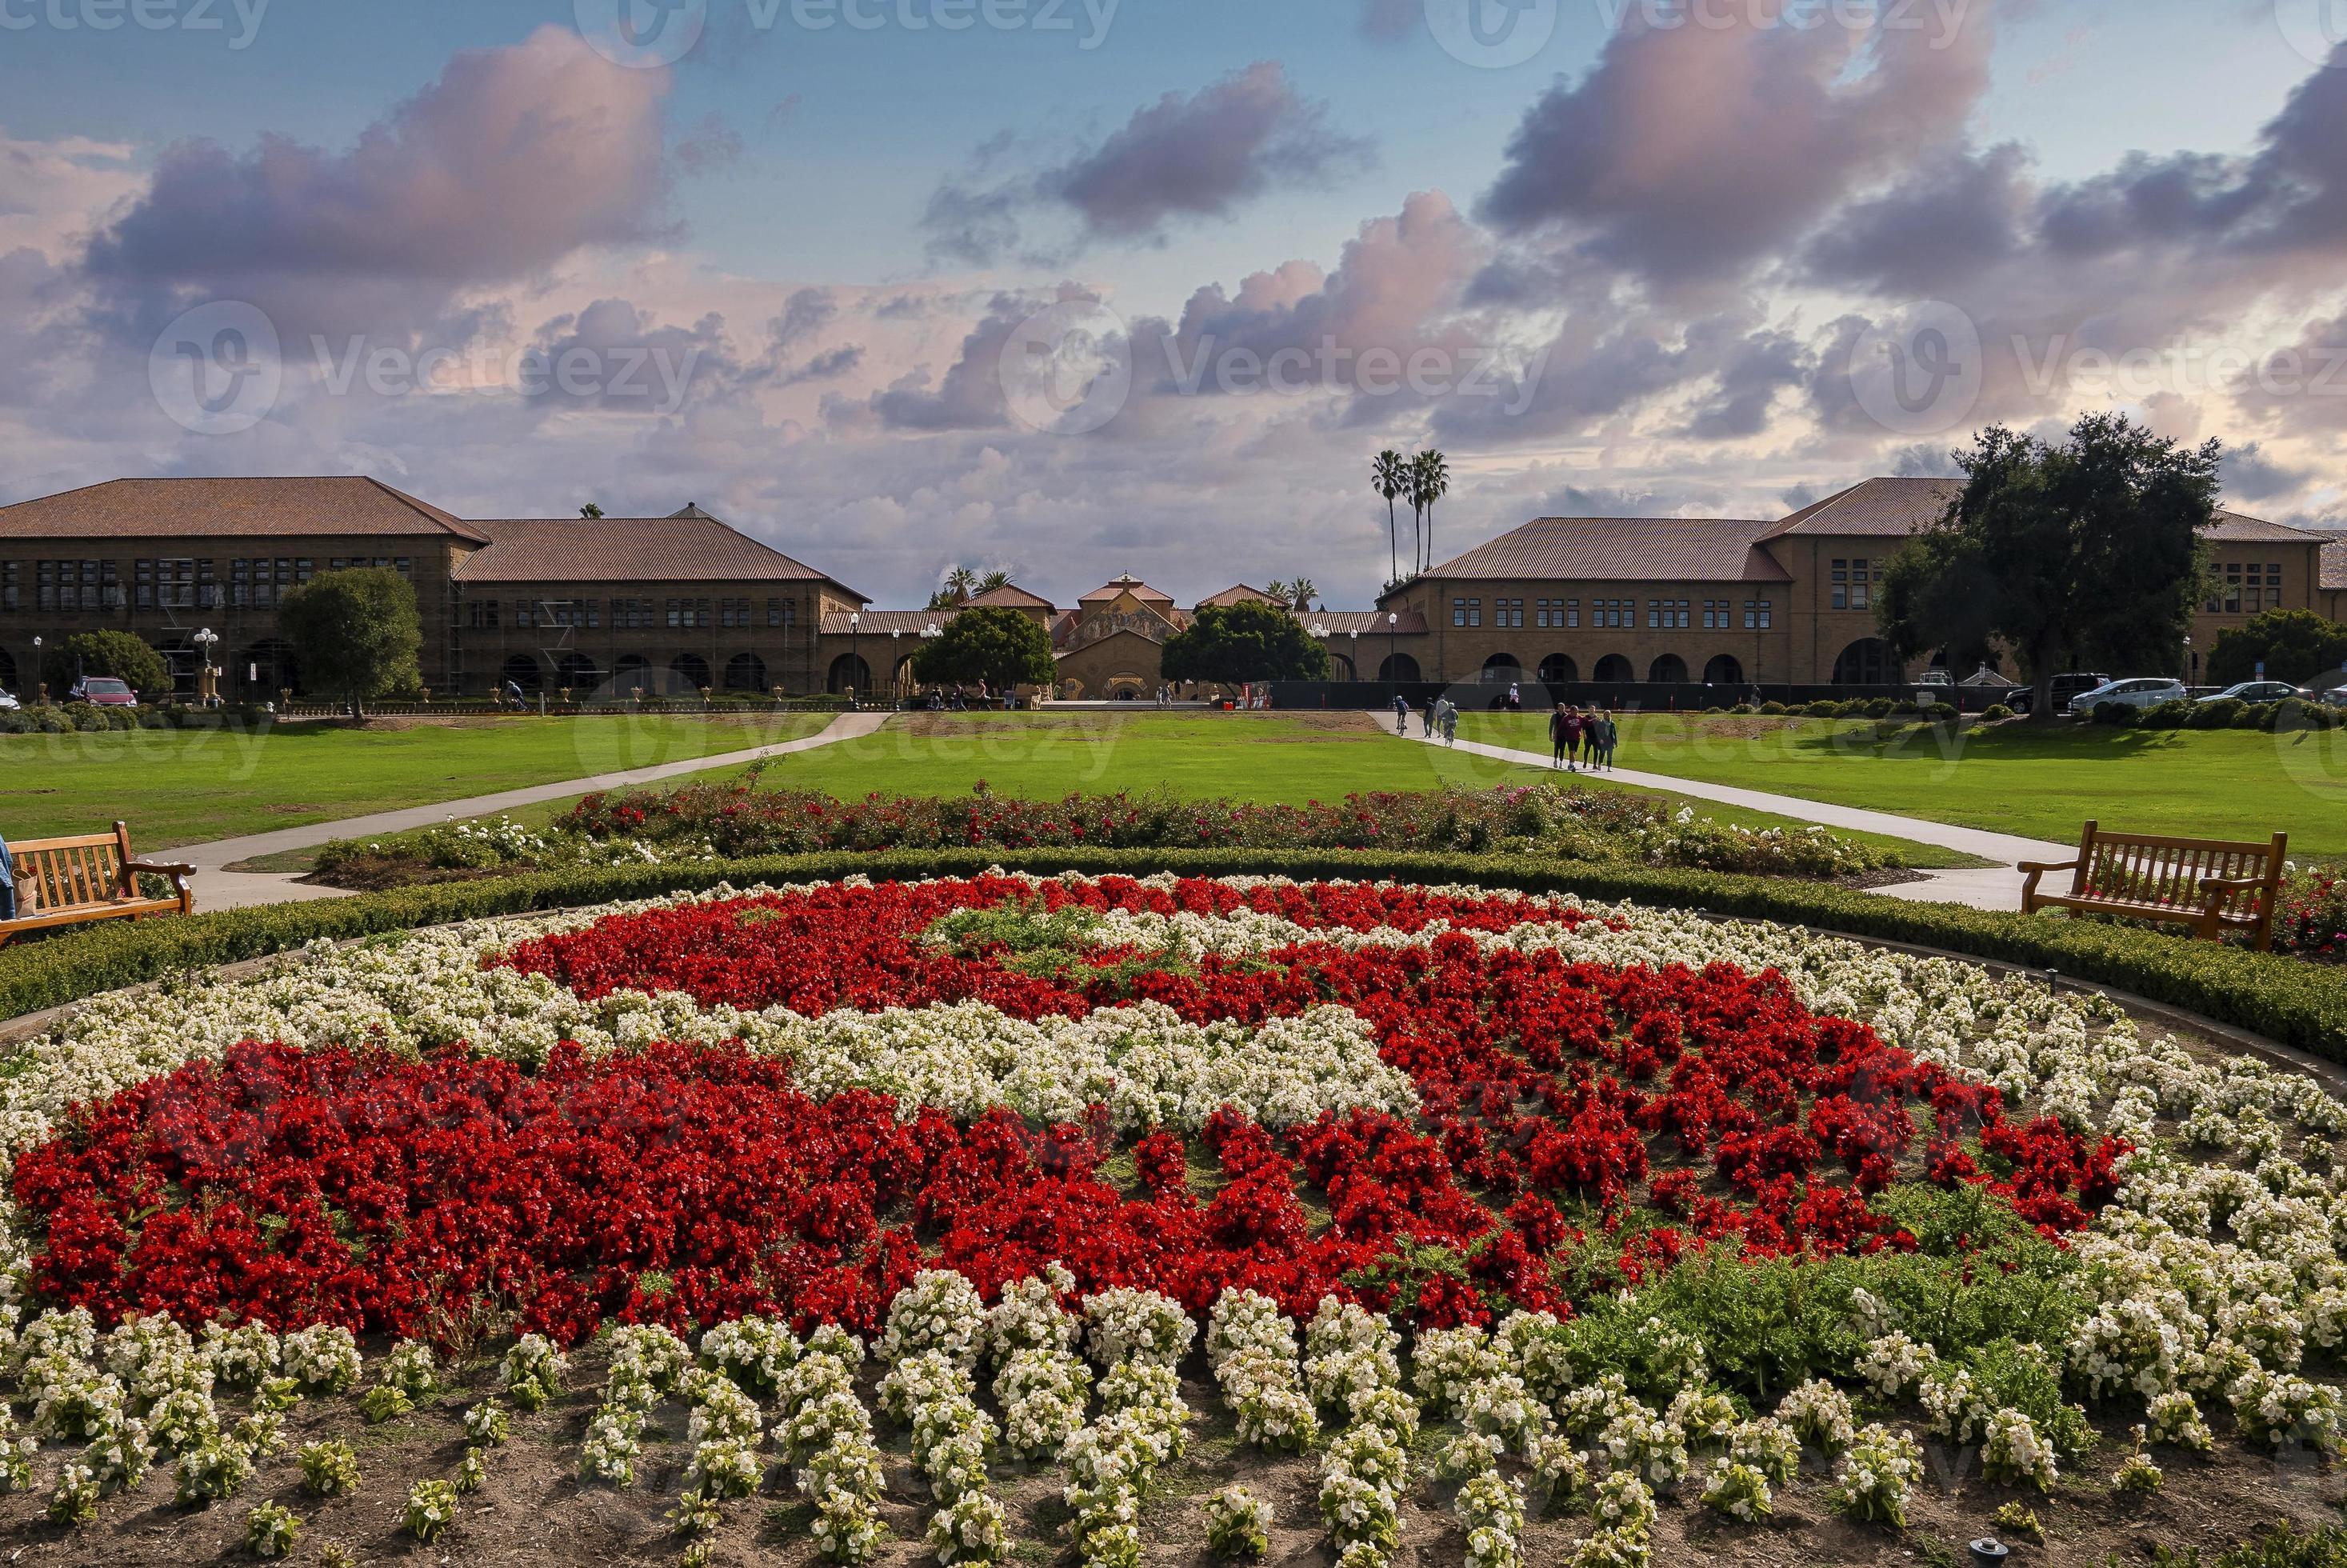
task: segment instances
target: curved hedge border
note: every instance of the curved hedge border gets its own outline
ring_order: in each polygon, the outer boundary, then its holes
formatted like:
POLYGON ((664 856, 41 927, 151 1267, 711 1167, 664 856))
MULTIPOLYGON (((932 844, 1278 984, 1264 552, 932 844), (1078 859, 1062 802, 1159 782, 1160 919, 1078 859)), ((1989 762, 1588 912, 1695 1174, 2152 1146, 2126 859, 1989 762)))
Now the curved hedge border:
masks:
POLYGON ((600 868, 412 887, 326 901, 254 907, 142 923, 116 922, 0 950, 0 1020, 182 971, 266 956, 319 938, 341 940, 440 923, 705 888, 716 884, 825 880, 861 873, 876 879, 965 875, 996 866, 1035 872, 1234 874, 1469 883, 1534 892, 1566 892, 1799 925, 2007 961, 2122 989, 2330 1059, 2347 1063, 2347 970, 2103 923, 1911 902, 1788 879, 1526 859, 1509 856, 1287 850, 979 850, 851 852, 681 865, 600 868))

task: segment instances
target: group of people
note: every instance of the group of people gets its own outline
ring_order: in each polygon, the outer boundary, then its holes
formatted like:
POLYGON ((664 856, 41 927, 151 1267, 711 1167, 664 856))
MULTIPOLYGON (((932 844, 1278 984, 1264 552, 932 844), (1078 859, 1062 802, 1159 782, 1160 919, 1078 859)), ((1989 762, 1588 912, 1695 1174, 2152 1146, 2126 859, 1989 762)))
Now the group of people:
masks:
POLYGON ((1609 713, 1594 708, 1584 712, 1559 702, 1550 718, 1549 730, 1553 751, 1553 765, 1566 771, 1577 771, 1584 762, 1589 770, 1612 769, 1619 729, 1609 713))
MULTIPOLYGON (((1420 714, 1423 725, 1422 734, 1430 738, 1440 733, 1447 744, 1455 744, 1457 723, 1460 709, 1445 696, 1437 696, 1428 702, 1420 714)), ((1397 692, 1393 700, 1398 735, 1406 735, 1412 709, 1406 696, 1397 692)))

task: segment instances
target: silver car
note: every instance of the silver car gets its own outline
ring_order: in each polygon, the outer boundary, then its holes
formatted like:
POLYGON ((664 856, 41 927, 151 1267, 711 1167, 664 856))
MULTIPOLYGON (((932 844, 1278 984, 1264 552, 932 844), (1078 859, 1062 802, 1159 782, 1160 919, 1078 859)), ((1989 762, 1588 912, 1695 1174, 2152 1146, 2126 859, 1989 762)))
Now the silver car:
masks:
POLYGON ((2188 694, 2183 683, 2171 678, 2131 678, 2110 682, 2072 698, 2068 707, 2075 715, 2091 715, 2097 707, 2108 703, 2125 707, 2147 708, 2165 702, 2183 700, 2188 694))
POLYGON ((4 689, 0 689, 0 712, 17 711, 20 706, 18 700, 4 689))
POLYGON ((2301 690, 2287 682, 2270 681, 2250 681, 2238 683, 2196 700, 2206 703, 2232 698, 2247 703, 2270 702, 2304 695, 2301 690))

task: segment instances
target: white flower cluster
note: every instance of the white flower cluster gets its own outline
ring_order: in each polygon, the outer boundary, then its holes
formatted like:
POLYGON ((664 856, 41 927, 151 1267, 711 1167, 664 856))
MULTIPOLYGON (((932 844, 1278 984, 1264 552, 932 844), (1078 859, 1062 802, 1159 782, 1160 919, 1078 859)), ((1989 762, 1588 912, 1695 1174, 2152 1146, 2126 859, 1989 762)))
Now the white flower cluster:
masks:
POLYGON ((1184 1453, 1191 1413, 1180 1397, 1176 1367, 1197 1328, 1172 1299, 1148 1292, 1115 1288, 1085 1299, 1086 1338, 1093 1358, 1105 1370, 1100 1383, 1103 1414, 1068 1437, 1061 1453, 1070 1478, 1062 1496, 1075 1515, 1073 1529, 1081 1561, 1091 1568, 1137 1568, 1143 1553, 1138 1526, 1140 1502, 1162 1466, 1184 1453))
MULTIPOLYGON (((501 1360, 497 1374, 499 1384, 518 1407, 532 1413, 542 1409, 562 1392, 561 1378, 568 1368, 568 1358, 543 1335, 533 1332, 523 1334, 501 1360)), ((287 1360, 291 1363, 291 1336, 287 1360)))
POLYGON ((855 1392, 856 1373, 866 1355, 863 1341, 833 1324, 811 1331, 797 1359, 784 1374, 776 1389, 783 1416, 776 1428, 787 1457, 796 1465, 795 1488, 817 1511, 811 1528, 819 1553, 829 1562, 847 1563, 867 1563, 878 1551, 886 1532, 876 1506, 884 1484, 880 1454, 874 1439, 871 1416, 855 1392))
POLYGON ((1205 1348, 1217 1383, 1235 1419, 1240 1441, 1257 1448, 1294 1451, 1308 1448, 1317 1436, 1318 1423, 1312 1400, 1304 1390, 1294 1327, 1271 1299, 1249 1289, 1225 1290, 1211 1309, 1205 1348))
POLYGON ((881 1360, 893 1365, 928 1351, 938 1351, 965 1370, 976 1367, 988 1325, 988 1312, 976 1288, 961 1273, 948 1269, 925 1269, 892 1299, 883 1335, 875 1348, 881 1360))
POLYGON ((1197 1334, 1197 1327, 1176 1300, 1159 1293, 1125 1287, 1112 1287, 1082 1299, 1085 1347, 1093 1362, 1105 1371, 1128 1359, 1169 1368, 1177 1367, 1197 1334))
POLYGON ((305 1390, 333 1394, 344 1392, 356 1384, 364 1368, 354 1336, 346 1328, 333 1325, 316 1325, 286 1334, 280 1342, 282 1369, 305 1390))

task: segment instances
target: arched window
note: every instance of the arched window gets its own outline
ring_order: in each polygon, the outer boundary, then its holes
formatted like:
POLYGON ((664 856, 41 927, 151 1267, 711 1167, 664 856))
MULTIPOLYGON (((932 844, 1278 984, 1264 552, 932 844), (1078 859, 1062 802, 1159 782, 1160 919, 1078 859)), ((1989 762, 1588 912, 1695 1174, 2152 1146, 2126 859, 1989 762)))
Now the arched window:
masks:
POLYGON ((1570 684, 1579 680, 1576 665, 1571 657, 1559 653, 1553 653, 1543 658, 1538 667, 1537 679, 1544 685, 1570 684))
POLYGON ((1830 681, 1836 685, 1881 685, 1893 683, 1899 680, 1901 672, 1886 644, 1881 639, 1868 638, 1852 642, 1840 652, 1834 664, 1830 681))
POLYGON ((724 689, 730 692, 760 692, 767 689, 765 667, 762 658, 753 653, 744 652, 734 655, 728 662, 724 673, 724 689))
POLYGON ((535 692, 540 689, 542 678, 540 665, 536 657, 526 653, 517 653, 507 658, 503 662, 500 673, 500 687, 508 682, 519 686, 525 692, 535 692))
POLYGON ((18 685, 17 664, 13 655, 4 649, 0 649, 0 689, 15 694, 18 685))
POLYGON ((853 688, 859 695, 869 692, 872 683, 870 670, 859 655, 850 653, 838 656, 831 662, 827 681, 827 691, 835 694, 853 688))
POLYGON ((1665 653, 1655 658, 1650 664, 1646 680, 1655 683, 1686 683, 1688 675, 1685 661, 1676 654, 1665 653))
POLYGON ((700 654, 680 653, 671 660, 670 670, 682 686, 695 692, 712 684, 710 665, 700 654))
POLYGON ((1486 684, 1505 684, 1520 681, 1522 677, 1522 668, 1514 655, 1505 652, 1491 654, 1483 663, 1481 679, 1486 684))
POLYGON ((611 685, 616 694, 623 698, 631 696, 639 688, 651 692, 657 691, 651 678, 651 669, 649 660, 640 654, 624 654, 616 659, 611 685))
POLYGON ((1731 686, 1743 684, 1745 679, 1740 661, 1732 655, 1720 654, 1710 659, 1705 668, 1704 680, 1707 684, 1731 686))
POLYGON ((591 658, 580 652, 573 651, 563 654, 558 663, 557 677, 559 685, 578 693, 591 692, 600 683, 601 672, 591 658))
POLYGON ((1595 682, 1605 683, 1625 683, 1635 680, 1634 669, 1626 657, 1617 653, 1604 655, 1594 668, 1593 678, 1595 682))
POLYGON ((1380 682, 1415 682, 1421 679, 1419 665, 1412 655, 1396 653, 1388 656, 1380 663, 1378 678, 1380 682))

